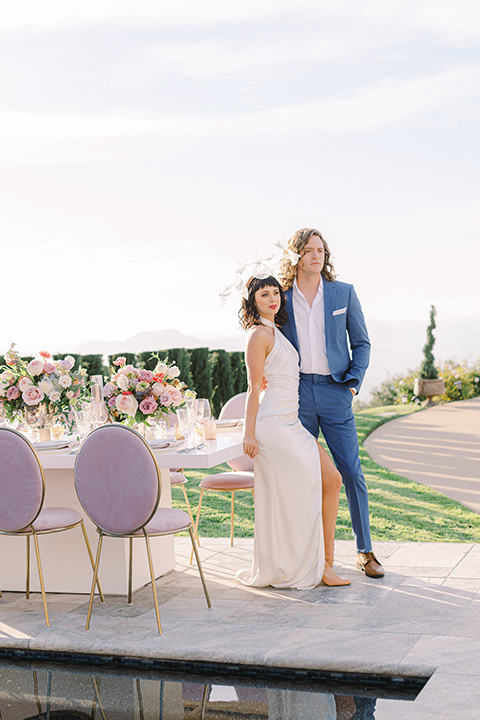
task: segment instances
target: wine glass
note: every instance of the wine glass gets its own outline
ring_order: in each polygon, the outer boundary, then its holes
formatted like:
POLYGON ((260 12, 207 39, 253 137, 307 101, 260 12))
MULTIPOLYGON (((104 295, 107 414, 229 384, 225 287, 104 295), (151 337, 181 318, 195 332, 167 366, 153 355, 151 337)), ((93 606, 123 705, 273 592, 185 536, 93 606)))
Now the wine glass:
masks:
POLYGON ((196 406, 191 407, 179 408, 176 411, 179 428, 181 432, 185 437, 188 448, 195 448, 196 446, 195 436, 196 414, 196 406))
POLYGON ((108 420, 109 414, 105 402, 100 401, 93 403, 92 410, 92 417, 94 425, 98 427, 105 424, 108 420))
POLYGON ((197 422, 199 426, 202 443, 205 439, 205 427, 211 418, 211 411, 210 404, 208 399, 197 399, 197 422))

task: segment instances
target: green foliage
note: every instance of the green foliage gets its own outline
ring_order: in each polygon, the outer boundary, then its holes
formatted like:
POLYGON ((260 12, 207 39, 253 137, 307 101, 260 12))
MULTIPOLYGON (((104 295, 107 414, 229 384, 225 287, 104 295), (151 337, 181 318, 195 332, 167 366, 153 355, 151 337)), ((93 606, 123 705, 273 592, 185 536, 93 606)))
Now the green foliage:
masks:
MULTIPOLYGON (((444 379, 445 385, 445 394, 440 397, 440 402, 448 402, 480 396, 480 356, 470 366, 465 360, 458 363, 451 361, 446 362, 438 368, 439 377, 444 379)), ((372 399, 368 407, 375 407, 383 405, 399 405, 411 403, 417 401, 413 388, 415 379, 418 375, 418 371, 412 371, 405 375, 397 375, 384 381, 381 385, 372 392, 372 399)))
POLYGON ((190 389, 192 384, 192 378, 190 370, 190 358, 189 351, 184 348, 174 348, 164 352, 167 352, 169 362, 173 362, 180 370, 180 378, 190 389))
POLYGON ((190 368, 192 379, 192 388, 196 393, 198 398, 205 398, 210 400, 212 396, 212 369, 209 349, 206 347, 194 348, 190 350, 190 368))
POLYGON ((145 351, 137 354, 137 360, 138 366, 143 368, 147 370, 154 371, 155 368, 158 362, 158 357, 161 357, 163 353, 166 357, 166 351, 145 351))
POLYGON ((435 320, 436 312, 436 308, 432 304, 430 312, 430 323, 427 329, 427 341, 423 349, 424 357, 420 370, 420 377, 423 379, 434 379, 438 378, 438 371, 434 364, 433 347, 435 343, 435 339, 433 332, 436 326, 435 320))
POLYGON ((247 391, 247 372, 244 357, 244 353, 239 351, 230 352, 230 359, 232 371, 233 393, 234 395, 247 391))
POLYGON ((214 387, 212 399, 213 405, 213 411, 217 418, 222 406, 234 395, 232 376, 232 371, 229 353, 224 350, 217 350, 213 352, 212 365, 212 375, 214 387))
MULTIPOLYGON (((355 413, 360 446, 360 456, 369 491, 371 531, 374 542, 387 541, 448 542, 480 542, 480 516, 456 502, 427 487, 397 475, 378 465, 369 457, 363 446, 364 439, 378 426, 390 420, 419 409, 412 405, 399 406, 395 405, 372 408, 355 413)), ((204 495, 199 527, 199 536, 218 537, 228 537, 230 532, 230 494, 209 492, 204 495)), ((254 525, 254 508, 251 492, 236 493, 235 510, 235 537, 253 537, 254 525)), ((193 512, 198 505, 200 491, 198 486, 202 478, 213 472, 222 472, 230 468, 225 464, 210 470, 185 470, 189 482, 187 488, 193 512)), ((342 488, 336 534, 336 539, 352 539, 351 523, 345 494, 342 488)), ((172 506, 185 509, 183 493, 172 491, 172 506)))
POLYGON ((81 356, 81 362, 82 366, 87 372, 88 376, 97 375, 105 375, 107 372, 107 368, 103 364, 103 356, 100 354, 89 354, 81 356))

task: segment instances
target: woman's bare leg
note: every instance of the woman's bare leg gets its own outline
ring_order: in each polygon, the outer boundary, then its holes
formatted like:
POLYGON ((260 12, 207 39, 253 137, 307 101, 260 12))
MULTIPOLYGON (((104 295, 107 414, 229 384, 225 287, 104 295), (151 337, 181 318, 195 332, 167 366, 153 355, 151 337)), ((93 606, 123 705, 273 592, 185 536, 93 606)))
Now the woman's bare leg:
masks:
POLYGON ((320 456, 322 479, 322 514, 324 535, 325 557, 325 572, 323 580, 327 585, 345 585, 350 584, 350 581, 337 575, 332 568, 334 560, 334 548, 335 530, 338 513, 339 503, 339 495, 342 482, 341 476, 329 455, 321 445, 317 443, 320 456))

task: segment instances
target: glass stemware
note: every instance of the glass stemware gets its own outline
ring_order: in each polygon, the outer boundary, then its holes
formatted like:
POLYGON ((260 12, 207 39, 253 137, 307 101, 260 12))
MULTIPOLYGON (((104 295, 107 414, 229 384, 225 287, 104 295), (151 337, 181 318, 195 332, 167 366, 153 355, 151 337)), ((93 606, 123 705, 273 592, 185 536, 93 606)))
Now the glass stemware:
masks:
POLYGON ((211 410, 209 400, 204 398, 200 399, 197 399, 197 427, 198 433, 202 442, 206 441, 205 440, 205 434, 206 424, 210 421, 211 417, 211 410))
POLYGON ((195 428, 197 418, 196 415, 196 406, 191 402, 190 407, 178 408, 176 412, 179 428, 186 440, 187 447, 192 449, 196 447, 195 428))

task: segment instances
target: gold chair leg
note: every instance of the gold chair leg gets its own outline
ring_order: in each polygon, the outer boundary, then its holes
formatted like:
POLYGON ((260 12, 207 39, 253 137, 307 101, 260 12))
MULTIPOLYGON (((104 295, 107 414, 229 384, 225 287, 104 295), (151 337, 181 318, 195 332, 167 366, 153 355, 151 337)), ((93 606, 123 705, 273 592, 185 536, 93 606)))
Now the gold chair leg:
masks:
MULTIPOLYGON (((100 697, 97 682, 92 674, 91 677, 93 683, 95 694, 95 700, 98 704, 103 720, 106 720, 105 712, 104 711, 100 697)), ((96 705, 94 703, 94 711, 95 709, 96 705)))
POLYGON ((140 720, 144 720, 145 718, 143 700, 141 689, 140 679, 136 679, 136 686, 139 705, 139 712, 140 720))
POLYGON ((231 526, 230 541, 230 545, 233 546, 234 530, 234 519, 235 497, 235 492, 233 489, 232 493, 231 504, 231 526))
MULTIPOLYGON (((91 548, 83 521, 82 520, 81 526, 89 557, 92 569, 93 571, 95 566, 94 564, 94 560, 91 548)), ((102 590, 100 584, 99 578, 97 576, 97 586, 101 602, 105 602, 102 590)))
POLYGON ((195 529, 195 522, 192 514, 191 507, 189 501, 188 496, 185 485, 181 485, 183 491, 188 513, 190 517, 192 524, 193 529, 194 527, 195 538, 197 542, 197 543, 200 547, 200 544, 198 536, 195 529))
POLYGON ((132 585, 133 563, 133 538, 129 538, 129 565, 128 588, 128 593, 127 600, 128 604, 132 604, 132 585))
POLYGON ((4 597, 3 596, 0 588, 0 598, 4 597))
POLYGON ((42 568, 41 564, 37 533, 33 532, 34 543, 37 561, 37 565, 41 589, 45 618, 47 627, 50 626, 44 585, 42 568))
POLYGON ((99 531, 99 538, 97 548, 97 552, 92 583, 92 585, 87 616, 86 626, 86 630, 89 629, 92 610, 94 595, 95 588, 97 581, 98 574, 98 570, 103 539, 103 534, 99 531))
POLYGON ((202 700, 201 711, 201 720, 204 720, 205 716, 206 708, 207 703, 211 688, 211 684, 205 684, 204 689, 202 700))
POLYGON ((211 602, 206 583, 199 555, 195 541, 192 529, 190 526, 189 532, 192 544, 192 550, 195 554, 197 565, 201 579, 208 607, 211 608, 211 602))
POLYGON ((27 535, 26 538, 26 599, 29 599, 30 595, 30 535, 27 535))
POLYGON ((42 711, 39 695, 38 688, 38 679, 36 670, 33 670, 34 691, 36 703, 38 711, 39 716, 40 715, 42 711))
POLYGON ((152 589, 154 600, 155 609, 157 621, 157 625, 159 634, 163 634, 162 633, 160 618, 157 597, 153 565, 151 555, 150 544, 148 535, 143 527, 144 536, 146 543, 147 553, 152 585, 152 589))
MULTIPOLYGON (((202 487, 200 494, 199 502, 196 514, 196 519, 194 529, 194 533, 198 540, 198 528, 200 515, 202 504, 203 497, 204 491, 202 487)), ((189 563, 191 566, 193 559, 193 548, 190 555, 189 563)))

